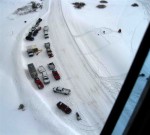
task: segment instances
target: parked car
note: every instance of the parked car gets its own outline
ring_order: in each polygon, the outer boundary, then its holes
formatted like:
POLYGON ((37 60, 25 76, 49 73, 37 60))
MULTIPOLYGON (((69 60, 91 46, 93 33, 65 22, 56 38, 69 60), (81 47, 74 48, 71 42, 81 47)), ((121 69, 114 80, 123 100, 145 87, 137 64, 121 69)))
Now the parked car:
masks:
POLYGON ((41 27, 36 28, 33 32, 33 36, 36 36, 41 29, 41 27))
POLYGON ((28 50, 27 48, 27 52, 29 57, 33 57, 34 56, 34 52, 33 49, 29 48, 28 50))
POLYGON ((36 23, 35 26, 36 27, 38 27, 40 23, 42 20, 43 19, 39 18, 36 23))
POLYGON ((51 71, 52 69, 53 78, 54 76, 55 80, 59 80, 60 78, 60 76, 58 72, 55 67, 54 63, 52 62, 48 64, 48 67, 51 71))
POLYGON ((48 68, 51 70, 55 70, 55 64, 52 62, 48 64, 48 68))
POLYGON ((64 88, 60 87, 54 87, 53 90, 53 92, 62 94, 67 95, 68 95, 72 92, 70 91, 72 90, 64 88))
POLYGON ((34 39, 33 34, 32 36, 32 32, 29 32, 27 36, 26 35, 26 40, 33 41, 34 39))
POLYGON ((42 76, 44 84, 49 84, 50 82, 50 80, 48 76, 43 76, 45 75, 42 76))
POLYGON ((49 33, 48 35, 49 27, 48 26, 44 26, 43 30, 44 34, 44 38, 46 39, 49 38, 49 33))
POLYGON ((39 66, 38 70, 42 75, 43 80, 44 84, 49 84, 50 82, 50 80, 44 67, 43 66, 39 66))
POLYGON ((47 52, 47 54, 49 57, 50 58, 54 56, 50 47, 50 43, 48 42, 44 44, 47 52))
POLYGON ((38 77, 34 79, 34 80, 36 84, 39 89, 43 89, 44 87, 44 86, 40 79, 38 77))
POLYGON ((58 70, 54 70, 52 71, 53 77, 56 79, 54 80, 59 80, 60 78, 60 76, 58 72, 56 71, 58 70))
POLYGON ((57 107, 64 112, 64 113, 69 114, 72 112, 71 108, 67 106, 67 105, 60 101, 57 103, 57 107))

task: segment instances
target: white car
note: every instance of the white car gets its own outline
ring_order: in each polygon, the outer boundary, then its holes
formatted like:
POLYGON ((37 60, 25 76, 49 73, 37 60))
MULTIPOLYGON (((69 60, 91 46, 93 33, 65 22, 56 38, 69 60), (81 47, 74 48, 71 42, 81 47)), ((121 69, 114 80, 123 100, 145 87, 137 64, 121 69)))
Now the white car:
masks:
POLYGON ((44 38, 47 39, 45 38, 49 38, 49 33, 48 35, 49 27, 48 26, 44 26, 43 30, 44 34, 44 38))
POLYGON ((39 66, 38 70, 42 75, 43 80, 44 84, 49 84, 50 82, 50 80, 44 67, 43 66, 39 66))
POLYGON ((70 91, 72 90, 64 88, 60 87, 54 87, 53 90, 53 92, 62 94, 67 95, 68 95, 72 92, 70 91))
POLYGON ((46 72, 43 72, 42 75, 43 80, 44 84, 49 84, 50 82, 50 80, 46 72))

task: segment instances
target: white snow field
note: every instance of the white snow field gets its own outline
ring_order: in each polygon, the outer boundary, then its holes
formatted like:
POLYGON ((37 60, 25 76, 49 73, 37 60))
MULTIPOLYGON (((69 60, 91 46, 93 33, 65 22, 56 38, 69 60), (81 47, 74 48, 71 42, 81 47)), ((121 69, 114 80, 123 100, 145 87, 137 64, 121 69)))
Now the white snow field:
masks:
MULTIPOLYGON (((74 8, 72 3, 79 2, 74 0, 35 0, 43 3, 43 8, 35 12, 24 15, 19 15, 13 14, 16 9, 26 5, 32 1, 28 0, 0 0, 0 13, 1 17, 0 22, 0 39, 1 43, 0 48, 0 135, 98 135, 101 131, 109 114, 124 81, 129 69, 150 19, 150 5, 148 0, 112 0, 105 4, 107 8, 101 9, 95 7, 101 3, 97 0, 93 1, 89 0, 80 1, 86 4, 83 8, 79 9, 74 8), (44 66, 50 79, 50 84, 44 85, 44 89, 39 90, 30 75, 27 65, 33 62, 37 70, 40 65, 44 66), (25 38, 28 33, 39 17, 43 19, 40 25, 42 29, 45 25, 49 26, 49 39, 44 39, 43 32, 43 28, 38 34, 33 41, 27 41, 25 38), (54 79, 47 65, 47 64, 53 61, 62 79, 57 81, 54 79), (35 45, 43 51, 33 57, 28 57, 26 50, 29 45, 35 45), (52 88, 59 86, 71 89, 71 95, 64 95, 53 93, 52 88), (58 109, 56 105, 59 101, 61 101, 68 105, 72 110, 71 114, 66 114, 58 109), (45 42, 50 42, 54 57, 48 58, 44 44, 45 42), (19 104, 25 104, 25 111, 19 110, 18 109, 19 104), (77 111, 83 120, 77 121, 75 114, 77 111), (139 7, 131 7, 132 3, 138 3, 139 7), (121 28, 122 32, 119 34, 117 30, 121 28)), ((38 77, 42 80, 40 72, 38 77)))

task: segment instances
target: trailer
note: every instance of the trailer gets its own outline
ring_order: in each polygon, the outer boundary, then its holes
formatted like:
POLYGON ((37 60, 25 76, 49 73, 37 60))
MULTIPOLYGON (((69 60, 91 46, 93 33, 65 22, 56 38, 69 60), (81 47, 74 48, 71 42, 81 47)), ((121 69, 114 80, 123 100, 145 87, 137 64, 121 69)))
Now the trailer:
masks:
POLYGON ((37 72, 33 63, 29 63, 31 64, 28 64, 28 69, 30 74, 33 79, 38 78, 38 76, 37 72))
POLYGON ((50 43, 48 42, 46 43, 44 43, 47 53, 48 57, 50 58, 54 56, 50 47, 50 43))

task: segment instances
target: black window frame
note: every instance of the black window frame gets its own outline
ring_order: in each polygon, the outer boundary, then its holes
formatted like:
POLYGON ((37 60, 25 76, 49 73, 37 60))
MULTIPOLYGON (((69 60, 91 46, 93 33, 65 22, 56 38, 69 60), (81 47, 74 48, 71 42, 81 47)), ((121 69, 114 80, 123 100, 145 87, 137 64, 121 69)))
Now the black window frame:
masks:
MULTIPOLYGON (((111 135, 120 116, 131 93, 133 89, 135 83, 137 79, 141 69, 147 56, 149 52, 150 46, 150 24, 149 24, 146 31, 144 35, 141 43, 136 54, 131 66, 125 80, 123 85, 117 98, 110 113, 102 130, 100 134, 101 135, 111 135)), ((126 133, 130 131, 132 126, 130 124, 130 130, 128 126, 128 130, 129 131, 125 130, 126 133)), ((132 123, 134 123, 133 121, 132 123)))

